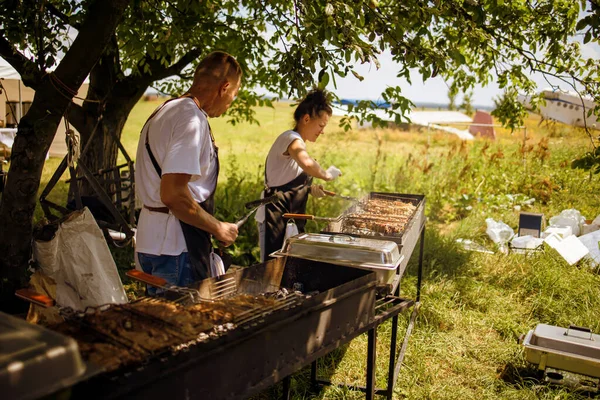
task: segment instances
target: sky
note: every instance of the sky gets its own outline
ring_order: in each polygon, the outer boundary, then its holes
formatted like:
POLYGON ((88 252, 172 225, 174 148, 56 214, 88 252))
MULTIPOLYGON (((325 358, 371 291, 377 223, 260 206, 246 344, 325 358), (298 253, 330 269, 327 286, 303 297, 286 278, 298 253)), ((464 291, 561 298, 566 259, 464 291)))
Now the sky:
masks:
MULTIPOLYGON (((448 85, 440 76, 423 82, 418 71, 411 71, 411 85, 405 80, 395 77, 399 66, 392 59, 392 55, 388 52, 381 55, 379 59, 381 67, 378 71, 374 65, 358 65, 356 71, 365 78, 362 82, 351 75, 343 79, 336 77, 337 89, 332 84, 331 79, 327 89, 334 91, 340 98, 357 99, 381 100, 380 94, 388 86, 400 86, 404 95, 414 103, 429 103, 448 104, 448 85)), ((493 82, 486 87, 478 86, 474 90, 472 102, 474 106, 494 106, 493 100, 501 95, 503 91, 493 82)), ((600 45, 588 43, 582 46, 582 53, 586 58, 600 59, 600 45)), ((538 85, 538 89, 541 90, 549 86, 541 74, 533 74, 532 78, 538 85)), ((562 87, 560 89, 569 90, 566 84, 555 81, 550 81, 562 87)), ((456 102, 460 104, 461 97, 460 93, 456 102)))

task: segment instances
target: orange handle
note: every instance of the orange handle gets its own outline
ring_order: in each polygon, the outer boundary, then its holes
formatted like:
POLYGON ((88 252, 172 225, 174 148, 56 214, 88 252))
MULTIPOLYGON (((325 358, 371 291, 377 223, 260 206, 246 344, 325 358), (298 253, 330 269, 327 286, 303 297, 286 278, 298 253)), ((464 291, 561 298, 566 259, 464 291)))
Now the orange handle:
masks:
POLYGON ((126 272, 126 275, 131 278, 135 279, 139 281, 155 287, 163 288, 167 285, 167 281, 163 278, 157 277, 138 270, 133 269, 126 272))
POLYGON ((55 301, 49 297, 29 289, 19 289, 14 292, 16 296, 23 299, 35 304, 39 305, 45 308, 53 307, 55 305, 55 301))
POLYGON ((282 217, 284 218, 291 219, 304 219, 311 220, 315 218, 314 215, 304 214, 284 213, 282 217))
POLYGON ((326 195, 331 196, 336 196, 336 193, 332 191, 324 190, 323 188, 323 191, 326 195))

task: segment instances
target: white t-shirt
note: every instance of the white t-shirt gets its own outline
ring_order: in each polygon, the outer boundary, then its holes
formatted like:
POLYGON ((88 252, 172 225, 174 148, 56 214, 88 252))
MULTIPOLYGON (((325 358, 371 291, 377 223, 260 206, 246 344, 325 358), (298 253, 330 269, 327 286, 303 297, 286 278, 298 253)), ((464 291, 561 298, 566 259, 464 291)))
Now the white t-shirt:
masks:
MULTIPOLYGON (((282 133, 275 141, 268 154, 266 162, 266 171, 267 185, 270 187, 276 187, 288 183, 300 175, 303 171, 299 164, 287 153, 288 148, 294 140, 300 140, 303 146, 306 144, 299 133, 292 130, 289 130, 282 133)), ((263 223, 265 218, 265 210, 263 205, 257 211, 255 215, 255 220, 260 223, 263 223)), ((264 191, 261 196, 264 197, 264 191)))
MULTIPOLYGON (((192 98, 183 98, 169 101, 146 125, 142 131, 138 145, 135 172, 136 194, 144 205, 151 207, 165 207, 160 198, 160 178, 152 163, 145 144, 147 134, 151 150, 164 174, 173 173, 182 173, 192 175, 188 187, 195 201, 201 202, 207 199, 215 186, 217 178, 216 156, 212 143, 206 114, 198 108, 192 98)), ((187 250, 179 220, 171 214, 150 211, 142 207, 138 223, 136 238, 136 251, 156 255, 178 255, 187 250)))
POLYGON ((304 145, 306 144, 299 133, 292 130, 289 130, 282 133, 275 141, 268 154, 266 164, 266 171, 267 185, 270 187, 276 187, 288 183, 300 175, 303 171, 299 164, 287 153, 288 148, 293 141, 298 140, 304 145))

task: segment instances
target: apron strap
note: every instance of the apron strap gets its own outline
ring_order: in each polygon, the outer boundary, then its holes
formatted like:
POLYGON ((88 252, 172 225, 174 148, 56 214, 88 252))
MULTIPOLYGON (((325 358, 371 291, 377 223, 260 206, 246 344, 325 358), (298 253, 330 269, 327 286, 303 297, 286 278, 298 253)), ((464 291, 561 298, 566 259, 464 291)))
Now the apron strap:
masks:
MULTIPOLYGON (((151 119, 153 119, 156 115, 168 102, 182 98, 191 98, 199 109, 204 113, 203 109, 201 107, 197 98, 189 93, 188 93, 176 98, 168 100, 152 113, 145 123, 142 129, 143 130, 151 119)), ((162 177, 162 170, 158 162, 151 149, 149 142, 149 129, 146 133, 145 142, 145 147, 147 151, 153 166, 159 177, 162 177)), ((218 147, 216 146, 215 141, 210 124, 207 117, 207 122, 209 129, 209 133, 214 150, 218 152, 218 147)), ((217 188, 215 187, 213 191, 217 188)))

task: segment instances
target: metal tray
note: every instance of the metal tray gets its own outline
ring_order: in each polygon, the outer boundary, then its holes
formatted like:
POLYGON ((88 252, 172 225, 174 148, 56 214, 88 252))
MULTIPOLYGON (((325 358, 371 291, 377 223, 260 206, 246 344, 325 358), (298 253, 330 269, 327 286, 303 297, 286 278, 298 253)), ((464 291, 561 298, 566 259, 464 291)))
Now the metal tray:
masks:
POLYGON ((538 324, 534 330, 529 331, 523 342, 527 361, 538 365, 538 369, 543 370, 547 368, 553 368, 598 378, 600 374, 600 335, 594 334, 588 329, 574 326, 566 328, 543 324, 538 324))
POLYGON ((337 221, 333 221, 328 224, 322 232, 328 234, 337 234, 342 233, 357 237, 393 241, 400 246, 405 245, 406 232, 410 231, 415 225, 419 227, 423 224, 424 220, 425 202, 425 195, 415 194, 389 193, 383 192, 370 192, 364 200, 377 199, 399 200, 407 203, 411 203, 417 207, 415 211, 406 224, 402 232, 391 235, 386 235, 371 233, 345 232, 343 228, 343 220, 345 216, 355 211, 359 206, 357 203, 346 210, 339 216, 337 221))
POLYGON ((7 399, 35 399, 66 387, 74 383, 84 373, 86 369, 79 352, 77 343, 73 339, 18 318, 0 312, 0 379, 1 397, 7 399))
POLYGON ((271 254, 272 257, 290 256, 305 259, 324 262, 374 271, 378 285, 386 285, 392 282, 396 274, 396 270, 404 258, 400 253, 397 243, 390 241, 379 240, 372 238, 363 238, 342 234, 327 234, 303 233, 287 239, 282 249, 271 254))

